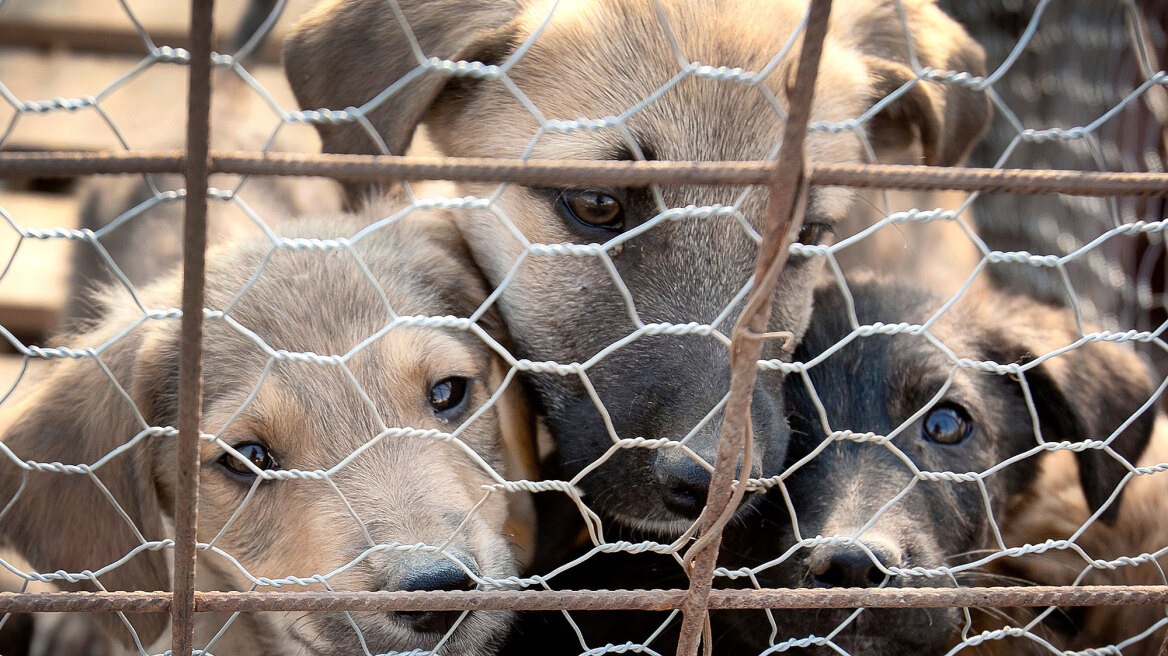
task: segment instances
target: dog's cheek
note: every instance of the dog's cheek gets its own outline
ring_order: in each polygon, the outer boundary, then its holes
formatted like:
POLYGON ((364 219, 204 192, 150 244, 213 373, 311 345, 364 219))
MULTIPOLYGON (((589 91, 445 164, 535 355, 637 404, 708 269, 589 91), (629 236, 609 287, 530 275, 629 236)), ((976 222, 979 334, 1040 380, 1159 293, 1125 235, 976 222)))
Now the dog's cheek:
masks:
POLYGON ((810 324, 815 286, 815 280, 823 269, 824 257, 808 257, 806 258, 791 258, 779 278, 773 303, 770 323, 772 330, 783 330, 790 331, 798 341, 803 336, 810 324))

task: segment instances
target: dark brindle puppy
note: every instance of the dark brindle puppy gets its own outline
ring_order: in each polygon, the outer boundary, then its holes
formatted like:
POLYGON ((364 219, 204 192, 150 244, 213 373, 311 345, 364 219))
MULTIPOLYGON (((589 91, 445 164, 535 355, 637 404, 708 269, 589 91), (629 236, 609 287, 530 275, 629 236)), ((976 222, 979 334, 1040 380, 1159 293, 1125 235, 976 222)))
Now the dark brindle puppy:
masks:
MULTIPOLYGON (((978 583, 977 572, 925 575, 921 572, 970 562, 999 547, 992 526, 1006 519, 1007 502, 1037 479, 1038 453, 995 469, 999 464, 1036 449, 1037 435, 1018 377, 956 367, 953 359, 921 334, 859 336, 822 360, 820 355, 854 333, 845 296, 833 285, 816 293, 814 321, 795 358, 808 364, 813 393, 798 374, 787 377, 786 393, 793 412, 790 463, 784 483, 796 513, 800 535, 796 537, 779 488, 768 491, 760 530, 751 531, 750 542, 728 543, 725 561, 763 562, 778 557, 801 539, 839 538, 805 546, 757 574, 766 587, 944 587, 978 583), (891 437, 889 443, 827 438, 834 430, 891 437), (920 472, 956 472, 962 481, 915 475, 920 472)), ((1024 370, 1043 439, 1049 442, 1106 439, 1149 400, 1153 387, 1146 367, 1135 353, 1109 342, 1079 347, 1024 370)), ((1026 363, 1075 342, 1079 335, 1069 312, 1021 299, 986 294, 961 300, 929 328, 931 334, 969 362, 1026 363)), ((960 609, 864 610, 832 638, 851 654, 933 654, 951 645, 966 620, 960 609)), ((1093 511, 1103 505, 1128 470, 1114 454, 1135 463, 1151 435, 1154 414, 1147 410, 1111 442, 1108 451, 1087 448, 1077 455, 1082 488, 1093 511)), ((859 323, 926 323, 942 302, 912 288, 867 282, 849 285, 859 323)), ((775 611, 779 640, 832 634, 854 611, 775 611)), ((759 612, 735 616, 724 639, 737 645, 727 653, 757 653, 767 647, 771 629, 759 612)), ((1102 516, 1106 522, 1114 518, 1119 503, 1111 503, 1102 516)))
MULTIPOLYGON (((359 120, 319 124, 326 152, 402 154, 422 122, 443 155, 584 160, 757 160, 775 156, 799 46, 778 57, 807 10, 803 0, 692 0, 512 1, 328 0, 302 21, 286 43, 285 62, 291 84, 304 109, 360 107, 411 75, 359 120), (504 80, 454 76, 421 68, 432 57, 483 62, 506 70, 504 80), (670 82, 690 62, 770 73, 747 84, 711 70, 670 82), (625 114, 620 127, 566 131, 551 122, 625 114)), ((745 226, 761 227, 765 195, 724 188, 666 187, 658 190, 578 186, 550 188, 459 183, 459 193, 496 198, 491 207, 459 210, 457 220, 478 264, 494 285, 509 279, 498 303, 523 358, 585 363, 647 324, 698 322, 727 332, 741 307, 735 302, 752 272, 757 240, 745 226), (606 243, 636 228, 639 233, 603 250, 612 268, 598 256, 577 257, 525 251, 531 243, 606 243), (645 225, 665 207, 732 204, 738 212, 645 225)), ((694 330, 687 335, 641 335, 589 365, 584 374, 532 373, 528 378, 559 449, 565 476, 576 475, 603 456, 612 456, 580 481, 598 513, 622 524, 668 534, 686 528, 703 505, 720 419, 716 411, 729 386, 728 358, 725 341, 694 330), (614 449, 615 438, 686 439, 689 449, 614 449), (605 408, 597 409, 588 385, 605 408)), ((982 74, 982 53, 961 28, 926 0, 905 0, 906 28, 892 2, 837 1, 826 42, 811 120, 834 122, 861 116, 883 97, 914 79, 905 37, 908 32, 921 65, 982 74)), ((812 162, 856 162, 865 158, 859 135, 864 132, 879 157, 916 151, 924 162, 943 165, 960 162, 987 122, 990 108, 984 95, 958 86, 922 81, 863 124, 861 132, 816 132, 808 136, 807 151, 812 162)), ((749 467, 756 476, 782 462, 787 435, 777 379, 761 376, 753 408, 757 458, 749 467)), ((792 258, 778 284, 771 329, 802 333, 810 315, 812 289, 822 261, 792 258)), ((801 242, 821 242, 853 204, 850 191, 825 188, 814 191, 801 242)))

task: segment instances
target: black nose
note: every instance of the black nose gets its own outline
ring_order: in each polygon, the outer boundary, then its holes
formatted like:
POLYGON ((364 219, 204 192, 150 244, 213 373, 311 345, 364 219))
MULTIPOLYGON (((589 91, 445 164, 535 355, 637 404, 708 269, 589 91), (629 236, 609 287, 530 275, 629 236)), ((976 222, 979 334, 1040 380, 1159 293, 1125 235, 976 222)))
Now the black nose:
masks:
MULTIPOLYGON (((447 591, 476 589, 476 583, 464 568, 444 557, 439 557, 420 568, 410 571, 400 580, 398 589, 402 591, 447 591)), ((461 614, 461 611, 396 611, 393 616, 408 624, 416 631, 445 633, 450 629, 461 614)), ((460 556, 460 561, 477 576, 478 572, 472 560, 460 556)))
POLYGON ((854 587, 861 588, 878 586, 885 581, 886 575, 879 565, 886 568, 899 565, 900 556, 894 548, 885 544, 865 542, 876 560, 860 547, 856 545, 821 545, 812 550, 808 563, 815 584, 821 587, 854 587))
POLYGON ((691 519, 697 518, 705 504, 711 478, 708 470, 685 453, 676 449, 658 449, 653 462, 655 477, 662 487, 662 495, 666 507, 673 512, 691 519))

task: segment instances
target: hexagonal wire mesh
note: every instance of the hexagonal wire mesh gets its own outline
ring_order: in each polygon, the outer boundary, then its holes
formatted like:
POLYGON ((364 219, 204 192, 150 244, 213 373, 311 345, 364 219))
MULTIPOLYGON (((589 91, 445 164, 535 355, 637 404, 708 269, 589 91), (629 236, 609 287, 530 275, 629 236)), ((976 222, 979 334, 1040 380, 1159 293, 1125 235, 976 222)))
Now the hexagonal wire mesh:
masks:
MULTIPOLYGON (((733 654, 824 648, 842 653, 987 649, 1145 653, 1167 623, 1164 588, 1086 589, 1093 580, 1165 584, 1154 503, 1166 464, 1151 420, 1165 385, 1127 346, 1140 345, 1162 360, 1161 234, 1164 208, 1126 198, 1163 198, 1164 36, 1154 6, 1128 2, 1085 18, 1057 2, 955 4, 950 8, 988 49, 989 74, 930 65, 914 2, 892 3, 910 75, 856 115, 814 111, 812 84, 828 3, 811 3, 757 68, 701 64, 687 26, 665 2, 644 3, 655 35, 678 69, 634 101, 598 118, 550 119, 520 65, 532 58, 547 66, 551 30, 585 10, 565 1, 527 10, 527 30, 500 62, 452 60, 429 52, 408 2, 380 4, 409 44, 408 72, 352 107, 289 112, 242 64, 254 38, 233 55, 210 55, 209 3, 195 3, 191 51, 156 46, 124 1, 122 5, 149 55, 95 95, 33 103, 0 88, 15 111, 0 148, 27 115, 92 110, 110 129, 127 156, 7 156, 6 169, 186 172, 185 189, 145 176, 146 195, 101 228, 40 230, 0 209, 20 240, 71 240, 89 247, 114 279, 97 323, 71 337, 78 345, 47 349, 3 333, 25 360, 64 360, 20 401, 21 421, 5 425, 6 504, 0 511, 10 540, 30 544, 45 530, 64 542, 67 517, 83 543, 121 532, 87 554, 34 547, 50 568, 4 567, 27 582, 87 582, 97 591, 169 587, 161 554, 173 552, 175 593, 1 597, 0 631, 18 610, 118 610, 119 630, 138 653, 148 654, 161 629, 135 612, 171 610, 175 654, 235 647, 232 626, 292 635, 293 645, 367 653, 479 653, 497 645, 511 617, 482 609, 561 609, 544 625, 533 619, 503 651, 693 653, 703 623, 708 645, 733 654), (517 142, 518 163, 270 156, 282 128, 309 124, 359 128, 369 153, 389 157, 405 145, 376 118, 428 74, 480 81, 508 94, 536 128, 517 142), (260 153, 205 158, 207 107, 193 104, 187 154, 138 157, 102 103, 125 84, 160 63, 192 66, 192 99, 205 102, 212 64, 259 96, 276 123, 260 153), (669 337, 677 359, 696 337, 712 339, 737 366, 683 432, 627 430, 602 367, 636 344, 669 337), (882 112, 896 103, 954 87, 987 96, 1000 118, 973 158, 993 171, 901 168, 832 161, 831 139, 855 139, 855 162, 879 162, 882 112), (756 163, 735 163, 713 146, 707 163, 670 164, 671 153, 647 151, 643 119, 698 82, 756 89, 769 118, 797 134, 752 146, 756 163), (497 415, 522 376, 569 379, 605 443, 598 454, 547 479, 516 477, 503 466, 497 415), (711 295, 715 311, 681 318, 659 310, 628 262, 652 252, 648 236, 720 222, 756 248, 743 273, 711 295), (550 358, 515 327, 525 314, 509 292, 534 293, 529 269, 534 261, 587 261, 595 307, 620 333, 591 351, 550 358), (405 182, 396 199, 324 224, 285 222, 247 199, 258 174, 298 172, 358 180, 433 178, 501 184, 460 188, 461 196, 405 182), (630 520, 589 479, 632 452, 674 454, 708 472, 710 512, 666 520, 650 511, 630 520), (590 184, 626 204, 617 187, 646 187, 645 221, 622 231, 546 241, 511 194, 518 184, 567 189, 590 184), (125 270, 142 253, 115 254, 118 231, 179 200, 188 201, 187 286, 180 298, 177 275, 148 283, 125 270), (830 242, 808 238, 829 192, 798 193, 811 185, 971 190, 948 209, 896 211, 889 193, 871 196, 879 217, 830 242), (543 533, 566 523, 582 534, 543 562, 504 542, 504 500, 565 497, 568 518, 538 514, 543 533), (827 271, 808 330, 752 316, 790 253, 794 269, 816 262, 827 271), (1114 84, 1068 90, 1075 78, 1010 76, 1026 60, 1077 38, 1087 55, 1126 47, 1128 69, 1095 72, 1114 84), (930 225, 954 229, 900 240, 942 252, 950 275, 916 272, 935 286, 856 274, 855 257, 879 270, 880 236, 930 225), (421 219, 440 223, 442 212, 474 214, 481 223, 458 226, 466 235, 506 235, 490 264, 470 245, 492 288, 475 291, 421 219), (771 436, 748 403, 756 375, 782 391, 793 433, 779 465, 753 466, 771 436), (615 134, 605 145, 633 164, 545 163, 548 139, 615 134), (1074 175, 1004 168, 1031 144, 1058 144, 1103 173, 1074 175), (1115 622, 1096 609, 1064 616, 1081 627, 1072 638, 1060 633, 1061 605, 1151 604, 1152 614, 1115 622), (1064 113, 1028 120, 1041 99, 1071 94, 1088 118, 1055 128, 1064 113), (720 202, 678 204, 671 185, 746 185, 720 202), (313 589, 301 595, 195 594, 195 553, 214 590, 313 589), (236 208, 259 236, 216 235, 217 204, 236 208), (212 252, 204 290, 200 211, 224 249, 212 252), (598 619, 598 608, 665 611, 648 619, 598 619), (437 421, 398 397, 418 385, 417 374, 437 421), (230 188, 202 190, 209 172, 246 174, 230 188), (443 261, 457 283, 408 277, 443 261), (187 449, 176 470, 154 473, 176 443, 187 449), (633 593, 562 593, 566 588, 641 587, 633 593), (464 358, 420 375, 435 352, 464 358), (720 436, 717 461, 699 445, 706 431, 720 436), (301 431, 303 455, 273 435, 301 431), (464 414, 440 415, 463 393, 471 396, 464 414), (759 210, 757 185, 769 186, 767 221, 759 210), (1055 307, 1005 295, 993 285, 1063 306, 1055 307), (1046 191, 1057 208, 1014 194, 1046 191), (208 392, 189 384, 206 361, 208 392), (985 610, 1016 605, 1038 608, 1018 615, 985 610), (786 78, 786 97, 767 85, 777 76, 786 78), (192 513, 200 478, 199 535, 192 513), (195 615, 206 619, 205 634, 193 635, 195 615), (88 425, 67 421, 85 406, 88 425), (938 609, 875 611, 882 605, 938 609)), ((547 384, 532 382, 545 413, 566 412, 547 384)), ((284 6, 279 2, 259 32, 270 30, 284 6)), ((661 400, 643 391, 638 412, 661 400)), ((3 402, 15 404, 19 379, 3 402)))

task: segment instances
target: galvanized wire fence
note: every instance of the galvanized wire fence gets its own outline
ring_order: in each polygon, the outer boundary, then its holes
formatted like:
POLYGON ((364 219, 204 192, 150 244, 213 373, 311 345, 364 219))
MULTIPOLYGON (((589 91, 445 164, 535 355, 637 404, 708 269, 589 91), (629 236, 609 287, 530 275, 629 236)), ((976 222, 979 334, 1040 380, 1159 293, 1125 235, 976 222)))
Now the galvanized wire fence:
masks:
MULTIPOLYGON (((406 73, 347 106, 294 111, 280 105, 243 63, 256 38, 231 56, 211 53, 211 2, 193 3, 189 50, 157 46, 122 2, 147 54, 140 64, 93 96, 27 101, 0 85, 15 113, 0 146, 27 115, 92 110, 106 121, 124 153, 0 153, 0 175, 143 173, 147 199, 116 211, 103 228, 36 230, 0 208, 21 241, 61 239, 92 250, 114 279, 98 321, 58 347, 35 346, 0 328, 24 362, 60 359, 42 380, 18 380, 5 397, 1 531, 35 566, 0 565, 27 583, 84 584, 97 592, 0 593, 0 632, 18 612, 116 611, 110 634, 137 653, 491 653, 671 653, 767 653, 820 648, 842 653, 948 653, 989 649, 1152 654, 1168 620, 1155 487, 1168 473, 1152 420, 1167 382, 1130 349, 1163 354, 1162 326, 1123 321, 1163 309, 1155 257, 1166 217, 1149 202, 1138 217, 1123 200, 1168 197, 1164 170, 1008 170, 1010 152, 1032 142, 1084 142, 1105 153, 1099 133, 1146 105, 1157 123, 1168 77, 1155 63, 1165 35, 1140 3, 1122 3, 1140 73, 1119 101, 1083 126, 1030 126, 1000 92, 1054 2, 1036 2, 1008 56, 984 75, 929 62, 930 35, 917 24, 932 5, 897 1, 884 7, 903 33, 907 78, 879 98, 824 108, 814 96, 835 92, 850 3, 798 5, 760 62, 702 62, 692 54, 704 26, 666 2, 631 3, 619 16, 646 18, 672 66, 631 104, 597 117, 562 119, 524 79, 526 62, 554 63, 560 23, 598 18, 565 1, 527 6, 501 61, 472 61, 429 50, 426 14, 452 10, 390 0, 372 7, 407 53, 406 73), (878 164, 886 110, 899 102, 917 102, 901 121, 950 88, 986 95, 1015 131, 991 169, 878 164), (457 158, 404 157, 403 105, 436 76, 501 89, 533 127, 479 125, 485 145, 461 143, 457 158), (147 69, 171 63, 191 67, 186 150, 142 153, 123 137, 101 103, 147 69), (739 153, 709 142, 680 162, 653 127, 681 97, 700 116, 700 84, 750 90, 766 124, 739 153), (1115 197, 1101 227, 1059 226, 1047 252, 998 249, 983 239, 982 194, 1011 194, 1023 225, 1030 197, 1115 197), (321 227, 258 212, 265 176, 329 176, 352 184, 405 179, 395 196, 321 227), (183 201, 183 272, 135 281, 114 251, 119 229, 183 201), (242 82, 271 112, 273 129, 262 153, 211 152, 212 70, 242 82), (508 471, 500 415, 525 376, 557 444, 548 473, 508 471), (869 247, 879 235, 929 225, 953 226, 944 243, 928 236, 912 257, 970 255, 951 287, 919 275, 890 280, 869 247), (988 273, 1012 268, 1048 272, 1064 307, 1043 306, 993 290, 988 273), (623 384, 610 363, 672 375, 687 368, 714 391, 702 398, 668 385, 660 393, 623 384), (675 270, 722 271, 726 279, 657 281, 652 239, 688 246, 675 270), (328 155, 279 155, 272 146, 285 128, 306 123, 321 127, 328 155), (532 224, 533 204, 550 204, 603 214, 581 233, 532 224), (951 208, 895 210, 884 190, 967 190, 951 208), (443 260, 454 229, 468 238, 477 273, 412 277, 443 260), (838 221, 862 205, 839 188, 872 189, 879 218, 846 234, 838 221), (259 237, 214 243, 221 206, 234 207, 259 237), (1155 608, 1147 620, 1099 622, 1090 614, 1102 606, 1155 608), (574 304, 603 326, 545 322, 574 304), (596 453, 572 462, 565 442, 600 435, 596 453), (575 330, 600 332, 574 352, 553 340, 575 330), (694 341, 716 344, 722 363, 705 372, 694 341), (599 144, 625 162, 571 162, 599 144), (1093 587, 1096 575, 1139 570, 1125 585, 1093 587), (507 517, 536 522, 526 548, 507 517), (1089 296, 1099 276, 1126 297, 1089 296), (208 186, 211 174, 242 175, 229 189, 208 186), (611 204, 642 217, 609 226, 611 204), (567 525, 567 547, 538 541, 567 525), (657 490, 664 461, 681 481, 657 490), (563 287, 546 261, 582 279, 563 287), (667 412, 697 419, 673 433, 667 412), (171 638, 149 616, 169 611, 171 638), (598 472, 617 470, 618 486, 598 484, 598 472), (452 195, 418 180, 461 183, 452 195), (547 621, 505 611, 559 611, 547 621), (152 176, 183 173, 181 189, 152 176), (671 370, 650 355, 691 361, 671 370), (447 238, 431 236, 423 225, 448 226, 447 238), (1134 252, 1154 263, 1125 269, 1134 252), (536 499, 566 499, 549 513, 536 499), (667 424, 645 431, 640 414, 667 424), (766 416, 768 397, 788 408, 766 416), (642 202, 616 190, 644 188, 642 202), (856 275, 856 257, 876 274, 856 275), (823 282, 813 313, 809 293, 823 282)), ((337 79, 360 63, 342 57, 327 64, 337 79)), ((279 2, 259 32, 271 29, 284 5, 279 2)))

